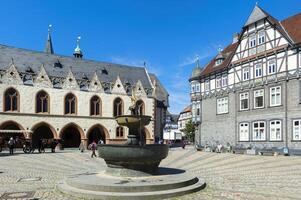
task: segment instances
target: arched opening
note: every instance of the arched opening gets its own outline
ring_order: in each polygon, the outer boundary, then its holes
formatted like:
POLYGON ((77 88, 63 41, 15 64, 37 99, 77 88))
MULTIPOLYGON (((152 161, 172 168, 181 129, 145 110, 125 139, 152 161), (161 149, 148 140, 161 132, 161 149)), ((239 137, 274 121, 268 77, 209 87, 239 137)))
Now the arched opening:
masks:
POLYGON ((151 143, 151 139, 149 131, 145 128, 144 127, 141 131, 141 138, 142 136, 141 140, 143 144, 147 144, 151 143))
POLYGON ((34 148, 38 148, 40 140, 51 139, 55 138, 56 133, 55 133, 53 128, 49 125, 47 123, 43 123, 43 122, 34 126, 32 136, 32 144, 34 148))
POLYGON ((45 91, 41 91, 37 93, 36 98, 36 113, 49 113, 49 96, 45 91))
POLYGON ((20 125, 17 123, 13 121, 9 121, 5 122, 0 125, 0 134, 1 142, 3 142, 7 143, 12 136, 15 140, 15 147, 17 148, 21 148, 24 141, 25 141, 24 128, 20 125))
POLYGON ((122 99, 118 97, 118 98, 115 99, 113 103, 113 116, 116 117, 116 116, 123 115, 123 103, 122 99))
POLYGON ((136 103, 137 111, 138 113, 136 114, 140 115, 144 115, 145 113, 145 109, 144 102, 142 100, 138 100, 136 103))
POLYGON ((75 96, 76 95, 74 95, 71 93, 70 93, 66 95, 65 100, 65 105, 64 103, 65 107, 64 112, 66 114, 76 115, 77 111, 77 100, 75 96))
POLYGON ((62 141, 62 147, 65 148, 78 148, 81 142, 81 135, 83 135, 83 133, 82 131, 77 125, 73 124, 69 124, 63 128, 61 132, 60 137, 62 141))
POLYGON ((116 138, 124 138, 124 128, 122 126, 118 126, 116 129, 116 138))
POLYGON ((18 91, 13 88, 10 88, 6 90, 4 94, 4 111, 6 112, 13 111, 18 112, 19 110, 19 96, 20 98, 18 91))
POLYGON ((88 130, 87 134, 87 138, 88 140, 87 145, 91 144, 94 140, 97 144, 101 139, 104 143, 106 143, 106 139, 109 139, 105 136, 107 135, 107 131, 106 130, 103 126, 99 125, 95 125, 93 126, 88 130))
POLYGON ((95 95, 95 96, 92 97, 90 101, 90 115, 93 116, 100 116, 101 114, 101 101, 99 97, 95 95))

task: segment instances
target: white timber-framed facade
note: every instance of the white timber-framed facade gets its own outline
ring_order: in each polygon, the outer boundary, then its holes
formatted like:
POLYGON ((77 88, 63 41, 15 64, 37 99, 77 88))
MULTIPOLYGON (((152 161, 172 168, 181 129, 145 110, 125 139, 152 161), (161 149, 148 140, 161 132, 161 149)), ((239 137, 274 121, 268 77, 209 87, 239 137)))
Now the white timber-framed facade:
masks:
POLYGON ((201 116, 191 116, 198 128, 195 140, 201 145, 208 145, 220 143, 224 145, 230 144, 234 146, 265 148, 301 148, 301 142, 299 124, 301 117, 301 28, 301 13, 295 15, 281 21, 274 18, 262 9, 256 5, 240 33, 235 35, 232 43, 223 50, 203 68, 200 68, 198 63, 189 80, 191 85, 200 84, 200 91, 192 90, 190 95, 192 104, 198 104, 201 108, 201 116), (220 84, 221 77, 225 77, 226 84, 220 84))

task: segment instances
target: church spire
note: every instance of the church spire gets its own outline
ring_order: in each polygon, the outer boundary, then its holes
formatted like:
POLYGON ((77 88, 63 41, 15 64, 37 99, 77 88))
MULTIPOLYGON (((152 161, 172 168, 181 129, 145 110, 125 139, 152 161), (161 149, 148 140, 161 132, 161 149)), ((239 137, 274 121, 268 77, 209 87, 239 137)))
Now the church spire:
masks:
POLYGON ((81 37, 79 36, 78 35, 77 41, 77 45, 75 49, 73 54, 75 58, 82 58, 83 56, 82 52, 80 48, 80 41, 81 37))
POLYGON ((45 49, 45 53, 52 54, 54 54, 53 45, 52 47, 51 33, 51 29, 52 25, 49 25, 48 28, 48 33, 45 49))

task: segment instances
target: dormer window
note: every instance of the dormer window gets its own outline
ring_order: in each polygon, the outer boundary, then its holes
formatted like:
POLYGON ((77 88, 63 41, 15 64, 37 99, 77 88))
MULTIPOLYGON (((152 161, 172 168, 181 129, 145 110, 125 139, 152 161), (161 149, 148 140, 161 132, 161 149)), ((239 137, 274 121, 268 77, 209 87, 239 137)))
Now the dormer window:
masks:
POLYGON ((223 61, 223 59, 218 59, 215 61, 215 65, 220 65, 223 61))

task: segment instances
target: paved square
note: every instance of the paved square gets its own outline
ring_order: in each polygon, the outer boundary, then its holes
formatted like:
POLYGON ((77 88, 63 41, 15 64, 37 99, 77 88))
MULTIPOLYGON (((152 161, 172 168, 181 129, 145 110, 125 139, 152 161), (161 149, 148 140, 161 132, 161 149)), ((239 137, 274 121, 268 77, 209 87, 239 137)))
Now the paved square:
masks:
MULTIPOLYGON (((273 199, 301 199, 301 157, 265 156, 259 156, 237 155, 227 153, 222 154, 199 152, 195 151, 192 147, 185 149, 171 149, 168 158, 162 161, 161 166, 179 168, 186 170, 191 173, 205 179, 207 183, 206 189, 194 194, 178 197, 173 199, 253 199, 259 200, 273 199)), ((75 174, 92 173, 105 169, 105 162, 101 159, 90 158, 90 152, 81 153, 76 150, 66 150, 57 153, 31 154, 17 154, 13 156, 3 156, 2 152, 0 156, 0 175, 0 199, 8 199, 14 196, 15 199, 63 199, 70 200, 72 198, 61 193, 55 189, 56 182, 66 177, 75 174), (31 194, 28 197, 24 194, 31 194)))

